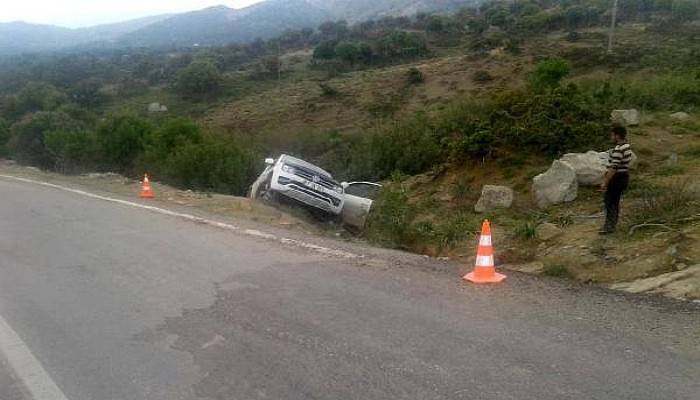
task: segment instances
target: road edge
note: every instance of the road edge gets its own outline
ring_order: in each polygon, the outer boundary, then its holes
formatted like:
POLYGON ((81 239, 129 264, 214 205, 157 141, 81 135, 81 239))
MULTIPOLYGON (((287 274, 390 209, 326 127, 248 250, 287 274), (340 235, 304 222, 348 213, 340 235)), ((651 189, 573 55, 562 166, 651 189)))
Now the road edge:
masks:
POLYGON ((118 204, 129 207, 142 209, 159 214, 186 220, 194 223, 207 225, 251 237, 276 242, 284 245, 312 251, 324 255, 338 258, 349 259, 363 259, 364 255, 357 254, 343 250, 322 246, 309 242, 299 240, 277 235, 254 229, 246 229, 230 224, 210 219, 195 216, 190 214, 178 212, 162 208, 115 198, 101 195, 82 190, 69 187, 36 180, 18 177, 10 175, 0 174, 0 178, 36 185, 47 187, 75 194, 94 199, 118 204))

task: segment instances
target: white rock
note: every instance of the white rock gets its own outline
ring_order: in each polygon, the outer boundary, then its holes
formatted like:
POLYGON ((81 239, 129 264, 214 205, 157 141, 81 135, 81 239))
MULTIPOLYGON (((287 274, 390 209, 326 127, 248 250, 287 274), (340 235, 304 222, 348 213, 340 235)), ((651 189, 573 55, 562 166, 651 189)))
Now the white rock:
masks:
POLYGON ((153 113, 161 112, 165 112, 168 111, 167 107, 157 102, 153 102, 155 103, 150 103, 148 106, 148 112, 153 113))
POLYGON ((690 119, 690 115, 688 113, 682 112, 675 112, 677 113, 670 114, 669 117, 674 120, 679 121, 685 121, 689 119, 690 119))
POLYGON ((597 186, 601 184, 605 173, 607 169, 608 158, 608 154, 604 152, 600 153, 595 151, 590 151, 586 153, 570 153, 563 156, 560 161, 567 163, 575 170, 579 185, 588 186, 597 186))
POLYGON ((513 202, 514 193, 511 188, 503 186, 485 185, 482 190, 482 194, 474 208, 476 212, 480 213, 497 208, 510 208, 513 202))
POLYGON ((537 205, 541 208, 545 208, 551 205, 560 204, 572 201, 576 199, 578 192, 578 181, 576 173, 573 167, 566 163, 555 159, 548 171, 533 178, 533 191, 536 197, 537 205))
POLYGON ((638 126, 640 123, 641 116, 639 111, 635 109, 629 109, 627 110, 616 110, 612 111, 611 116, 612 122, 626 126, 638 126))
POLYGON ((625 291, 633 293, 641 293, 645 292, 655 294, 659 294, 670 297, 683 300, 688 300, 697 299, 698 293, 700 293, 700 265, 694 265, 679 271, 672 272, 653 277, 638 280, 631 282, 618 283, 611 286, 611 288, 625 291))

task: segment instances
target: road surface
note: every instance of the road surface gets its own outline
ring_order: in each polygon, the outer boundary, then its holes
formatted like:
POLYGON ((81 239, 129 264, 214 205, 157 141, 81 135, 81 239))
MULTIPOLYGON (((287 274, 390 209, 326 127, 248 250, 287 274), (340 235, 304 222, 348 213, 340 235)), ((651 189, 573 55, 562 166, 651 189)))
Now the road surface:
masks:
POLYGON ((54 189, 0 178, 0 316, 21 344, 0 345, 0 399, 39 398, 51 383, 61 392, 43 396, 52 400, 343 399, 653 399, 698 400, 700 395, 700 313, 695 306, 619 294, 558 281, 513 274, 502 286, 476 287, 459 281, 459 267, 433 268, 434 261, 406 255, 406 263, 383 262, 375 250, 374 260, 347 260, 153 212, 54 189))

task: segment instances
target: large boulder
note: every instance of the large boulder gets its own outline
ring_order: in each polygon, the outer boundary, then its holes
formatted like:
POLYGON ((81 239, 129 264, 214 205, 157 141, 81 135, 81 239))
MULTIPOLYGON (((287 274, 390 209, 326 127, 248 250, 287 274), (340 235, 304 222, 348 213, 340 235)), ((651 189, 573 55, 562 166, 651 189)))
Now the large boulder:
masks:
POLYGON ((150 103, 148 106, 148 110, 150 113, 167 112, 168 110, 167 106, 160 104, 162 103, 155 102, 154 103, 150 103))
POLYGON ((567 163, 557 160, 555 160, 549 170, 533 178, 533 191, 535 195, 537 204, 541 208, 545 208, 551 205, 561 204, 566 202, 570 202, 576 199, 578 192, 578 180, 576 172, 572 166, 567 163))
POLYGON ((681 122, 690 119, 691 116, 687 113, 683 112, 675 112, 677 113, 670 114, 669 117, 674 120, 677 121, 681 122))
POLYGON ((611 112, 611 117, 612 122, 620 125, 627 126, 638 126, 640 123, 641 116, 639 111, 635 109, 630 109, 626 110, 615 110, 611 112))
POLYGON ((503 186, 485 185, 482 190, 482 194, 474 208, 476 212, 482 213, 497 208, 510 208, 513 202, 514 193, 511 188, 503 186))
POLYGON ((570 153, 563 156, 560 161, 564 162, 570 165, 575 171, 579 185, 588 186, 597 186, 602 184, 603 178, 607 169, 608 157, 608 153, 602 152, 590 151, 586 153, 570 153))

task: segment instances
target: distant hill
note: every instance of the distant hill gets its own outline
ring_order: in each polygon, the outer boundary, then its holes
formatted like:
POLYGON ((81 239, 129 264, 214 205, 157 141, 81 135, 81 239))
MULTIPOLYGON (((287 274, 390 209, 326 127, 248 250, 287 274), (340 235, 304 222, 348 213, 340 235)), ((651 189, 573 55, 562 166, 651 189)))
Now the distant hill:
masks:
POLYGON ((167 14, 137 19, 124 22, 77 29, 71 29, 48 25, 30 24, 22 22, 0 23, 0 55, 5 54, 29 53, 60 50, 90 43, 105 42, 113 42, 124 35, 141 29, 151 24, 159 22, 171 17, 173 15, 167 14))
POLYGON ((113 24, 77 29, 70 29, 44 25, 36 25, 19 22, 11 23, 0 23, 0 55, 27 52, 38 52, 64 49, 81 45, 106 46, 173 47, 198 45, 220 45, 233 42, 246 42, 259 38, 270 38, 287 30, 308 27, 315 27, 325 21, 343 19, 354 22, 387 16, 397 16, 412 15, 419 12, 447 12, 471 5, 478 4, 481 0, 268 0, 239 10, 221 6, 175 15, 161 15, 113 24))
POLYGON ((268 38, 290 29, 299 29, 305 27, 314 27, 333 16, 322 9, 311 4, 306 0, 270 0, 239 10, 219 6, 174 16, 166 20, 151 25, 123 36, 120 40, 123 45, 149 47, 205 45, 219 45, 227 43, 251 41, 259 37, 268 38))

